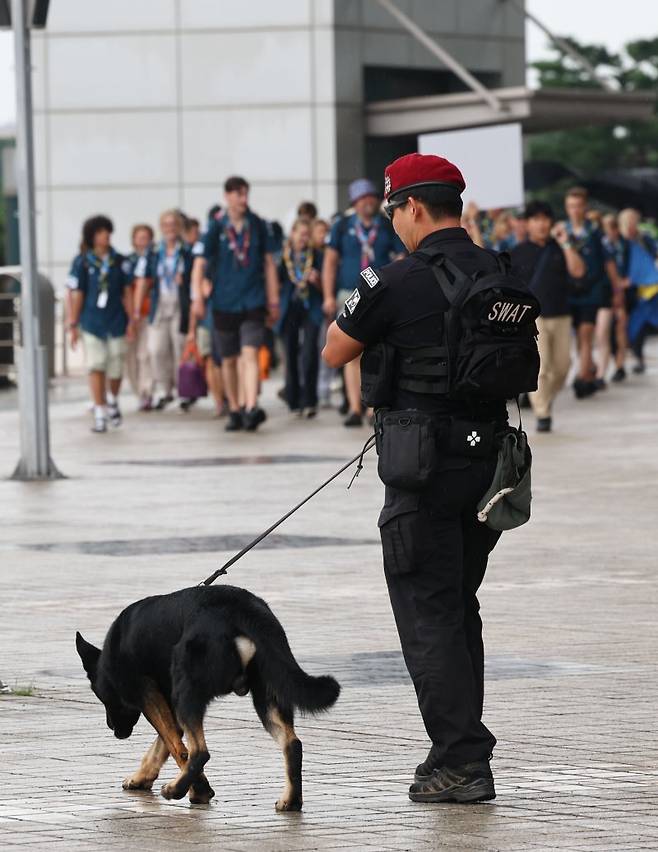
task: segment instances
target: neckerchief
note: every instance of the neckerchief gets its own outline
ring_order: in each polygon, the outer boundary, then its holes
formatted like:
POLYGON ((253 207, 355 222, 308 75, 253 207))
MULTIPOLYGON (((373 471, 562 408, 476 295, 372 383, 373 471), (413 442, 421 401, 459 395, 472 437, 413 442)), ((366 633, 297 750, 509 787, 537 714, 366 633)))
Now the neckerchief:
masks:
POLYGON ((172 263, 167 265, 167 254, 164 240, 159 243, 158 256, 157 275, 160 282, 168 292, 172 292, 176 283, 179 274, 180 256, 182 244, 179 240, 176 244, 172 263))
POLYGON ((308 279, 312 269, 313 261, 313 251, 308 249, 299 253, 293 253, 290 242, 286 242, 283 251, 283 260, 287 270, 289 279, 296 287, 292 298, 298 298, 304 301, 305 307, 308 307, 309 290, 308 279))
POLYGON ((236 265, 247 268, 250 261, 249 257, 250 237, 251 237, 249 219, 245 217, 242 230, 239 236, 234 226, 231 223, 227 214, 225 229, 230 248, 233 253, 236 265))
POLYGON ((378 232, 378 224, 374 220, 367 234, 359 218, 357 217, 355 223, 355 233, 360 244, 361 248, 361 271, 372 265, 374 258, 374 245, 378 232))
POLYGON ((99 275, 98 286, 100 291, 107 292, 109 284, 109 273, 110 269, 114 264, 114 255, 111 250, 106 257, 102 259, 97 257, 93 252, 89 251, 86 256, 88 263, 99 271, 99 275))

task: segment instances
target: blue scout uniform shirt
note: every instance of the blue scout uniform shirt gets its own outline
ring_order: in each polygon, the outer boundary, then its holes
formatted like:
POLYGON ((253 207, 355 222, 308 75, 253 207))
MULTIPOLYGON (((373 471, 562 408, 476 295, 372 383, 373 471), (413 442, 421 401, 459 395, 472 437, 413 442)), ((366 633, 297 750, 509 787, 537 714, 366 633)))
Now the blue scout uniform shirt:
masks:
POLYGON ((336 282, 336 290, 353 290, 362 270, 368 266, 381 267, 391 262, 395 255, 405 253, 405 248, 393 230, 389 222, 380 215, 376 215, 370 228, 363 226, 356 213, 350 216, 338 219, 333 225, 326 241, 326 245, 336 250, 340 256, 336 282), (369 240, 363 247, 359 234, 369 240), (372 234, 372 229, 376 229, 374 238, 372 234), (370 251, 366 260, 365 253, 370 251))
POLYGON ((129 260, 118 253, 112 248, 104 262, 90 251, 74 257, 67 281, 67 288, 82 291, 84 300, 80 320, 82 331, 103 339, 110 337, 121 337, 125 335, 128 323, 128 318, 122 302, 124 288, 132 282, 132 266, 129 260))
POLYGON ((566 222, 566 229, 571 243, 581 256, 586 266, 586 279, 591 285, 587 291, 581 295, 570 297, 570 303, 574 305, 600 305, 604 302, 607 290, 612 287, 605 268, 605 263, 610 257, 604 246, 601 231, 586 220, 580 234, 576 236, 570 222, 566 222))
MULTIPOLYGON (((179 241, 176 247, 170 265, 166 259, 166 250, 163 242, 158 243, 138 259, 134 267, 134 277, 139 278, 144 277, 153 280, 149 318, 149 323, 153 323, 156 313, 163 288, 171 288, 176 291, 179 304, 183 315, 181 325, 186 327, 187 321, 184 316, 189 312, 191 273, 193 259, 192 252, 188 245, 179 241)), ((186 328, 181 328, 182 333, 186 333, 186 328)))
POLYGON ((194 254, 205 258, 208 265, 207 274, 213 284, 211 300, 213 310, 231 313, 236 313, 265 307, 266 300, 264 262, 265 254, 272 254, 275 248, 270 228, 264 220, 248 209, 241 233, 235 232, 227 215, 211 221, 200 245, 195 246, 194 254))

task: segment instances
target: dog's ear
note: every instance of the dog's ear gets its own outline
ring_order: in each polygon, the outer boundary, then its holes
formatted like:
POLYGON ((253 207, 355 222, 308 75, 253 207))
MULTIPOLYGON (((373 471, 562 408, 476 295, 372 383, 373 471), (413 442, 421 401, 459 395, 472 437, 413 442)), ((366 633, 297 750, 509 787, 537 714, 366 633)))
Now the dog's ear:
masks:
POLYGON ((76 632, 76 648, 82 662, 85 671, 90 677, 95 673, 101 652, 98 648, 86 641, 79 632, 76 632))

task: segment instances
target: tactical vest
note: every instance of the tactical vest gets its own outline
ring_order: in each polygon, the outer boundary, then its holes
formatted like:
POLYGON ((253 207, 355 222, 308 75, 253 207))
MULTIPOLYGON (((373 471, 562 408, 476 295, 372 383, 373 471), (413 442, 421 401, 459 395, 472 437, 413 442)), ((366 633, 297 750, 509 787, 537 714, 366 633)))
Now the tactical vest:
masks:
POLYGON ((378 408, 392 406, 396 389, 422 394, 446 396, 455 399, 496 400, 514 398, 525 392, 536 390, 539 370, 536 319, 540 311, 539 303, 524 281, 511 273, 509 254, 496 255, 498 269, 494 272, 478 272, 471 276, 463 272, 439 250, 422 250, 416 253, 427 260, 450 307, 443 317, 442 328, 437 329, 437 345, 405 349, 383 342, 367 348, 362 359, 362 393, 365 404, 378 408))

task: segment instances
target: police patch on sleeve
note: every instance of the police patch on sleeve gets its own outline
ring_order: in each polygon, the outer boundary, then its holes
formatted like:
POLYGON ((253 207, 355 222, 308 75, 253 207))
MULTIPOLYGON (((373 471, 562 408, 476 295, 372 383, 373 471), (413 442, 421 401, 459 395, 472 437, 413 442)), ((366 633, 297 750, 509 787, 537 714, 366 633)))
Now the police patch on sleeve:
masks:
POLYGON ((79 278, 74 274, 72 273, 67 276, 66 283, 66 288, 73 290, 78 289, 79 285, 79 278))
POLYGON ((360 274, 366 282, 370 288, 376 287, 380 280, 378 276, 372 268, 369 265, 366 269, 362 270, 360 274))
POLYGON ((359 303, 361 298, 361 295, 357 287, 353 292, 350 297, 346 300, 345 305, 346 310, 348 311, 350 315, 354 313, 354 311, 359 303))
POLYGON ((194 243, 192 250, 192 254, 196 257, 199 256, 203 256, 205 247, 203 240, 199 240, 194 243))
POLYGON ((132 262, 128 259, 124 259, 121 266, 122 272, 126 275, 130 275, 132 272, 132 262))

